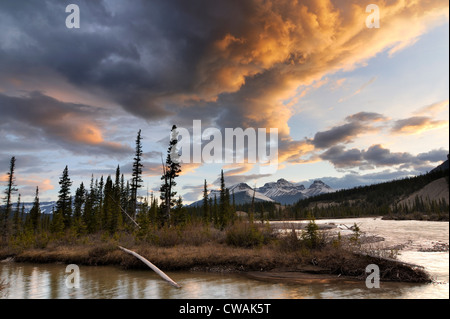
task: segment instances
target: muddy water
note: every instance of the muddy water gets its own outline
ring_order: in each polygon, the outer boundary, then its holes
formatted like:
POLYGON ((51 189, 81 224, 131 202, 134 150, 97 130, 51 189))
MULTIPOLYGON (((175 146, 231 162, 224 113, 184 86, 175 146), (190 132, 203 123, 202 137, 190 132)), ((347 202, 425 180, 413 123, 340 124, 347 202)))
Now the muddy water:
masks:
POLYGON ((449 224, 438 222, 404 221, 386 221, 362 218, 360 219, 330 220, 322 220, 317 223, 335 223, 335 231, 348 232, 347 226, 357 223, 363 232, 384 237, 384 241, 377 242, 378 248, 400 247, 398 259, 424 266, 436 281, 431 284, 382 283, 380 288, 367 289, 364 282, 349 284, 312 284, 306 285, 258 281, 239 274, 217 274, 193 272, 168 272, 169 276, 181 285, 181 289, 173 288, 150 270, 124 270, 110 266, 80 266, 80 288, 69 288, 66 284, 67 275, 65 264, 36 264, 5 262, 0 262, 0 280, 5 282, 6 286, 0 293, 0 298, 24 299, 47 298, 100 298, 104 299, 113 298, 188 298, 195 299, 208 298, 229 299, 268 298, 272 299, 305 298, 437 298, 449 298, 449 251, 432 252, 428 251, 438 243, 449 243, 449 224))

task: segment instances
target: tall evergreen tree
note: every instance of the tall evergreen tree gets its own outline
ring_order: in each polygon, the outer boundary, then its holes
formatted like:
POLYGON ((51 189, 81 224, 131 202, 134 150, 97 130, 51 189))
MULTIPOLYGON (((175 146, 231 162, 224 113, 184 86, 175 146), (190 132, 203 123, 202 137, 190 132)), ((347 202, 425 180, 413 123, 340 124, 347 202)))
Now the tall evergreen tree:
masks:
POLYGON ((115 181, 113 188, 113 197, 114 199, 111 220, 111 231, 114 232, 118 230, 122 227, 123 220, 122 217, 121 205, 122 195, 121 197, 122 191, 123 183, 121 180, 120 166, 118 165, 116 170, 115 181))
POLYGON ((229 216, 229 191, 225 186, 225 184, 223 170, 221 170, 220 189, 219 205, 218 220, 218 225, 220 229, 222 229, 226 226, 229 221, 228 214, 229 216))
POLYGON ((136 140, 136 145, 135 154, 133 166, 131 185, 131 204, 132 208, 131 215, 134 219, 135 218, 137 206, 138 194, 138 189, 142 187, 142 170, 143 166, 142 161, 142 156, 143 152, 142 147, 142 143, 141 130, 139 130, 136 140))
POLYGON ((204 181, 203 200, 203 222, 207 223, 208 222, 210 217, 209 202, 207 185, 206 178, 204 181))
POLYGON ((85 232, 86 228, 86 226, 83 219, 83 209, 85 209, 86 203, 86 190, 84 186, 83 182, 82 182, 79 187, 76 191, 74 199, 73 216, 73 225, 75 230, 77 234, 81 234, 85 232))
POLYGON ((13 233, 14 235, 18 235, 21 232, 22 228, 22 221, 20 208, 21 202, 21 196, 19 192, 15 213, 14 211, 13 222, 13 233))
POLYGON ((40 188, 36 187, 35 200, 34 198, 33 206, 29 212, 30 226, 33 231, 36 232, 38 231, 40 224, 41 212, 39 198, 39 189, 40 188))
POLYGON ((83 212, 83 220, 86 227, 88 233, 93 233, 98 230, 97 229, 97 224, 95 212, 96 208, 96 188, 94 182, 94 178, 92 174, 90 185, 90 189, 87 195, 86 194, 86 199, 85 206, 83 212))
POLYGON ((5 199, 4 197, 5 205, 3 212, 2 220, 1 222, 3 239, 6 240, 9 230, 9 217, 11 212, 12 200, 13 193, 17 191, 15 181, 15 164, 16 160, 13 156, 10 161, 10 168, 7 174, 7 186, 5 192, 5 199))
POLYGON ((183 205, 182 198, 180 195, 176 201, 175 206, 173 210, 173 214, 171 216, 172 220, 172 224, 176 226, 182 226, 186 224, 188 220, 187 212, 185 207, 183 205))
POLYGON ((69 177, 68 166, 66 166, 61 177, 59 182, 60 186, 60 189, 57 204, 56 203, 57 212, 61 214, 63 219, 65 229, 69 227, 71 223, 72 208, 72 204, 70 188, 72 186, 72 182, 69 177))
POLYGON ((163 174, 161 178, 163 182, 160 189, 161 194, 160 198, 162 202, 161 203, 161 209, 162 217, 161 223, 163 224, 167 223, 170 219, 170 212, 176 201, 175 196, 177 193, 173 188, 177 185, 175 179, 181 171, 181 167, 178 161, 178 149, 177 151, 178 134, 176 125, 173 125, 171 132, 171 137, 170 142, 167 153, 166 161, 163 167, 163 174))
POLYGON ((104 189, 104 202, 102 208, 101 221, 102 229, 111 233, 112 231, 111 223, 112 217, 113 207, 114 209, 113 194, 114 190, 113 189, 113 185, 112 180, 110 176, 108 176, 106 180, 105 186, 104 189))
POLYGON ((151 205, 149 211, 149 219, 151 223, 156 223, 158 214, 158 201, 156 197, 156 196, 153 195, 153 191, 151 194, 151 200, 150 198, 151 205))

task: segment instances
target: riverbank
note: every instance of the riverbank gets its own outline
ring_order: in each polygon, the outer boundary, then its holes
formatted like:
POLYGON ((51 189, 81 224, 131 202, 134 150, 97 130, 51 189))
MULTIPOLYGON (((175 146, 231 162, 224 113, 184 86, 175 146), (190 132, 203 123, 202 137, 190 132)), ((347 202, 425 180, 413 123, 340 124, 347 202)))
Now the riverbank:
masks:
MULTIPOLYGON (((149 245, 135 245, 127 248, 132 250, 143 256, 164 271, 240 272, 245 273, 261 280, 277 280, 295 282, 324 282, 348 280, 355 281, 364 281, 367 275, 365 271, 366 265, 375 264, 380 267, 380 281, 390 281, 423 283, 432 281, 429 276, 421 267, 413 267, 397 261, 357 254, 341 248, 328 246, 318 250, 284 251, 275 246, 270 245, 252 248, 231 247, 224 244, 209 243, 196 246, 188 245, 180 245, 172 247, 160 247, 149 245)), ((117 245, 109 243, 97 243, 89 245, 49 245, 44 249, 26 249, 19 252, 12 251, 6 247, 0 249, 0 260, 6 261, 40 263, 60 263, 95 266, 106 265, 113 265, 125 269, 149 269, 142 262, 120 250, 117 245)))

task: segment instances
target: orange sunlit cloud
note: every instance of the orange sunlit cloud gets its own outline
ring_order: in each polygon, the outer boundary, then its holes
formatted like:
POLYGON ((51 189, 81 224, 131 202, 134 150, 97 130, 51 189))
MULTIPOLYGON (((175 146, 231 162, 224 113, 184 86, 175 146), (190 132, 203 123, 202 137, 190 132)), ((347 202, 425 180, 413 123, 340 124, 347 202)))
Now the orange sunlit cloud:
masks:
POLYGON ((413 113, 414 115, 421 116, 434 116, 440 112, 445 110, 448 109, 449 104, 449 100, 447 99, 442 101, 438 102, 432 104, 421 108, 413 113))
POLYGON ((433 120, 428 117, 412 117, 410 118, 396 121, 396 122, 392 130, 393 133, 404 134, 418 134, 429 130, 441 128, 448 127, 450 121, 446 120, 433 120))
MULTIPOLYGON (((382 26, 378 29, 368 29, 364 22, 367 15, 364 4, 357 2, 318 0, 299 2, 274 0, 265 2, 255 1, 255 10, 249 17, 249 22, 235 34, 228 33, 214 44, 209 54, 198 68, 209 72, 200 72, 199 94, 216 95, 225 92, 236 92, 237 96, 242 96, 237 109, 242 122, 248 126, 259 127, 277 127, 281 138, 289 137, 290 131, 287 123, 293 114, 293 103, 284 104, 279 102, 293 97, 293 102, 300 103, 296 89, 302 85, 320 84, 326 76, 340 70, 350 70, 385 50, 389 50, 391 55, 407 47, 430 28, 448 19, 448 3, 440 1, 414 2, 403 0, 378 3, 382 17, 382 26)), ((294 144, 292 147, 281 149, 280 159, 291 159, 296 151, 305 152, 305 144, 294 144)), ((376 81, 374 77, 351 95, 360 94, 366 87, 376 81)), ((342 85, 346 79, 341 79, 336 85, 342 85)))

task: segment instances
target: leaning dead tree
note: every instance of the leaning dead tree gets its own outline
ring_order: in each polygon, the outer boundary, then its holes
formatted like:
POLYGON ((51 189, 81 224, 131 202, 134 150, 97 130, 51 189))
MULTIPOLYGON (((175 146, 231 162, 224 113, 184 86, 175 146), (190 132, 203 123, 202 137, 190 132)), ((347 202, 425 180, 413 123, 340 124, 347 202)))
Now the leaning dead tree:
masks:
POLYGON ((109 196, 111 199, 121 210, 135 225, 136 226, 139 228, 141 228, 139 224, 119 205, 110 194, 109 196))
POLYGON ((118 247, 125 252, 130 254, 134 256, 143 262, 159 275, 161 277, 168 282, 173 286, 177 288, 181 288, 181 286, 174 281, 162 271, 157 267, 145 258, 137 253, 120 246, 118 247))

